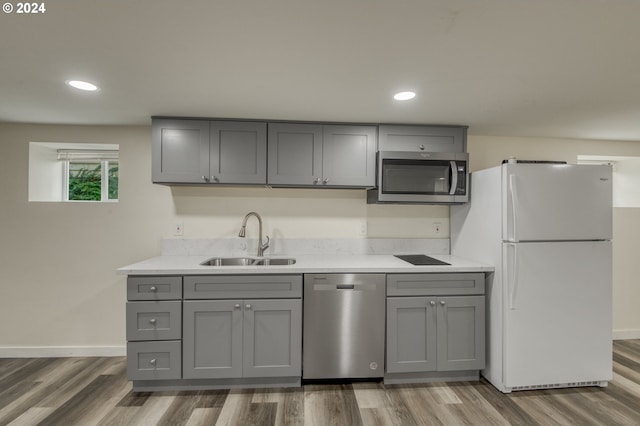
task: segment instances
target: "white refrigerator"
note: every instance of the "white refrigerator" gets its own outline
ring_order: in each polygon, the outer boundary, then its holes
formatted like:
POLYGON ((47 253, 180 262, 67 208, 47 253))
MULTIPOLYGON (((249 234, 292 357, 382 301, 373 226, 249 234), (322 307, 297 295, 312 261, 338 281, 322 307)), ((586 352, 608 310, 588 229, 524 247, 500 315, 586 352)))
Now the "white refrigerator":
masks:
POLYGON ((497 388, 504 393, 519 390, 582 386, 606 386, 612 375, 612 172, 610 166, 588 165, 510 163, 472 173, 470 181, 470 203, 451 207, 451 251, 453 255, 493 265, 496 271, 487 277, 487 364, 482 374, 497 388))

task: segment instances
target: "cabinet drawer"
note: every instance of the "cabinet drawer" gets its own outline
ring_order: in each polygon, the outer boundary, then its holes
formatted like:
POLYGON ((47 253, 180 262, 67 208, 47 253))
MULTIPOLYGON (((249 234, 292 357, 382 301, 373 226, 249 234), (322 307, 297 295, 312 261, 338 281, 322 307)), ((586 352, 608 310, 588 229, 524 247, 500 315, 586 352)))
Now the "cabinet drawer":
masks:
POLYGON ((431 273, 427 274, 387 274, 387 296, 411 296, 434 295, 451 295, 484 294, 485 288, 485 279, 483 273, 431 273))
POLYGON ((129 380, 148 380, 181 379, 181 341, 162 341, 160 342, 129 342, 127 345, 127 376, 129 380))
POLYGON ((128 276, 127 281, 127 296, 128 300, 174 300, 182 298, 182 276, 128 276))
POLYGON ((142 340, 172 340, 181 338, 181 309, 182 301, 164 301, 162 302, 150 301, 148 302, 128 302, 126 308, 126 324, 127 340, 131 341, 142 340))
POLYGON ((184 276, 184 299, 232 299, 255 298, 302 298, 302 275, 297 275, 210 275, 206 276, 184 276))

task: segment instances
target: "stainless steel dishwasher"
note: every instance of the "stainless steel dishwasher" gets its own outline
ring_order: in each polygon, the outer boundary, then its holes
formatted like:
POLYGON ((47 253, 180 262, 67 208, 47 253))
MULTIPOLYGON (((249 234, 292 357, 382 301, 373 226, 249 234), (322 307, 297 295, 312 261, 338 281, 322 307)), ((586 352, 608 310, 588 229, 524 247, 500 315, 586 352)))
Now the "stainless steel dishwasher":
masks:
POLYGON ((385 274, 304 274, 303 346, 303 379, 366 378, 384 377, 385 305, 385 274))

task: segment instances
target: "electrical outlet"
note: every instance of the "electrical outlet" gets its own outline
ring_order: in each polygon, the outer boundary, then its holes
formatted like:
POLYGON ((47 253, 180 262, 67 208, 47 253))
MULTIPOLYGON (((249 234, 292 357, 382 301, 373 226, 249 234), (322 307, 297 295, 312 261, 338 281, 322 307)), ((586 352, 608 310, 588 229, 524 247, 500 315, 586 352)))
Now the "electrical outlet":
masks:
POLYGON ((177 223, 176 224, 174 230, 174 235, 176 236, 180 236, 184 235, 184 230, 183 223, 181 222, 177 223))
POLYGON ((433 223, 433 231, 434 235, 439 235, 442 231, 442 224, 438 222, 434 222, 436 223, 433 223))
POLYGON ((360 236, 366 236, 367 234, 367 222, 365 221, 361 221, 360 224, 360 230, 359 232, 360 236))

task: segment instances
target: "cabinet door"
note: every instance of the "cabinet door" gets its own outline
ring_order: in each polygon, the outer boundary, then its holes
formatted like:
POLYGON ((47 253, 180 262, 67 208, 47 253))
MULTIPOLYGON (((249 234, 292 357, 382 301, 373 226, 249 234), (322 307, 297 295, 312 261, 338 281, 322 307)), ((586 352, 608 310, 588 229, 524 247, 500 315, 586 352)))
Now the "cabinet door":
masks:
POLYGON ((379 128, 379 151, 403 151, 446 152, 466 152, 467 127, 463 126, 429 126, 395 125, 381 125, 379 128))
POLYGON ((210 127, 211 148, 210 153, 210 183, 238 184, 266 184, 267 155, 266 122, 220 121, 212 121, 210 127))
POLYGON ((405 297, 401 298, 387 298, 387 348, 386 371, 391 373, 436 371, 437 367, 437 357, 436 298, 416 297, 405 297))
POLYGON ((326 185, 360 187, 375 187, 375 163, 377 143, 376 126, 325 125, 323 129, 323 176, 322 183, 326 185))
POLYGON ((210 300, 206 301, 183 301, 183 378, 187 379, 200 378, 237 378, 242 376, 242 300, 210 300))
POLYGON ((438 371, 467 370, 475 370, 484 368, 485 364, 485 296, 459 296, 457 297, 440 297, 437 302, 438 365, 438 371))
POLYGON ((152 180, 156 183, 203 183, 209 175, 209 121, 201 120, 181 120, 157 119, 152 122, 152 180))
POLYGON ((276 123, 269 123, 268 130, 268 184, 273 185, 298 186, 321 185, 322 171, 322 125, 310 124, 276 123))
POLYGON ((300 299, 276 299, 270 300, 264 299, 244 300, 244 314, 243 377, 270 377, 301 376, 302 339, 302 308, 300 299))

